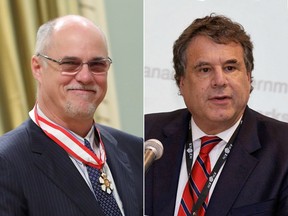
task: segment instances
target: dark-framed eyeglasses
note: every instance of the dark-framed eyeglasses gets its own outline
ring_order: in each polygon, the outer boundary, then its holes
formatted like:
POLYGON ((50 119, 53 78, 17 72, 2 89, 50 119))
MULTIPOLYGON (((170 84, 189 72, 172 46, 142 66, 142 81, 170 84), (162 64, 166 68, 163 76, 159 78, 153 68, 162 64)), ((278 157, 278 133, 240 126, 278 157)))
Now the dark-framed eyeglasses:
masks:
POLYGON ((84 64, 87 64, 90 72, 94 74, 98 74, 105 73, 109 70, 110 65, 112 64, 112 61, 110 57, 104 58, 102 57, 91 60, 87 62, 84 62, 80 59, 76 57, 69 57, 57 60, 50 57, 49 56, 38 53, 37 56, 39 56, 51 61, 57 63, 61 72, 61 74, 66 75, 76 75, 82 68, 84 64))

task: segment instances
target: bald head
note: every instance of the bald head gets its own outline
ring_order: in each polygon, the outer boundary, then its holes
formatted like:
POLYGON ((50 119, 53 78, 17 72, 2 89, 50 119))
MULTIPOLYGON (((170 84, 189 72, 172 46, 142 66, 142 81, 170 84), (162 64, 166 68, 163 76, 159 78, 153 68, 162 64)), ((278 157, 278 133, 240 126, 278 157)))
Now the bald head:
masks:
POLYGON ((83 40, 84 40, 85 35, 85 31, 94 31, 103 41, 106 46, 107 46, 106 39, 104 34, 102 30, 90 20, 84 17, 77 15, 66 15, 68 16, 63 16, 47 22, 42 25, 38 30, 37 34, 35 50, 35 54, 40 53, 45 53, 48 48, 53 44, 53 37, 54 37, 62 33, 62 32, 69 31, 73 34, 73 30, 74 31, 82 32, 83 40))

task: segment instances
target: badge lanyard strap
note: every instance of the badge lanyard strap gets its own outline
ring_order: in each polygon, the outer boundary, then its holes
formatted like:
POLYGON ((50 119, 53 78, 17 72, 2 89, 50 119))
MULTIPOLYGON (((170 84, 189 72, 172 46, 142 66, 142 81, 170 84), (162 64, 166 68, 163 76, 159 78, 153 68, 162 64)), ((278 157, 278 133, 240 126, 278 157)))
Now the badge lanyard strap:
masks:
MULTIPOLYGON (((199 209, 205 200, 214 181, 220 169, 226 160, 232 148, 239 131, 240 127, 242 124, 242 119, 234 132, 232 136, 221 153, 221 154, 217 160, 217 161, 202 190, 199 196, 197 201, 194 205, 192 211, 192 215, 196 215, 196 213, 199 209)), ((193 153, 194 151, 193 146, 191 125, 191 121, 190 120, 189 126, 189 130, 187 139, 186 144, 186 158, 187 170, 189 177, 187 178, 190 178, 191 173, 191 169, 193 161, 193 153)))

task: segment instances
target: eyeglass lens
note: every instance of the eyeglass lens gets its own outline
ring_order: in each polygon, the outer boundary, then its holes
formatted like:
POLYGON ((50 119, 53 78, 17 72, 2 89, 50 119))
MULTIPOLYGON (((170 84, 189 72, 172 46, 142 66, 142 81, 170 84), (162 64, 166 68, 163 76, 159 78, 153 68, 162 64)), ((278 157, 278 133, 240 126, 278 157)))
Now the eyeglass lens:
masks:
POLYGON ((110 66, 110 62, 111 63, 108 59, 104 59, 94 60, 84 63, 79 59, 68 60, 64 59, 63 59, 60 64, 61 70, 63 72, 75 72, 81 70, 83 64, 87 64, 91 72, 96 73, 107 72, 110 66))

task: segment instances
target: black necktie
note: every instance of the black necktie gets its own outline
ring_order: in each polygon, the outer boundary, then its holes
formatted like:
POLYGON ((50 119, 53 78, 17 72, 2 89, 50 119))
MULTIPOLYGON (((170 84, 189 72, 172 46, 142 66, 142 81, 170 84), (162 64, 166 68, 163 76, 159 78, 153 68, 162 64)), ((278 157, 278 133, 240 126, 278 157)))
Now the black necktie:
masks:
MULTIPOLYGON (((110 194, 101 189, 101 185, 102 185, 99 180, 99 179, 101 175, 101 171, 98 169, 93 167, 87 166, 87 169, 92 186, 97 199, 99 201, 100 205, 102 208, 104 213, 108 216, 122 216, 121 212, 114 197, 112 191, 110 194)), ((94 153, 89 142, 85 139, 84 138, 84 143, 86 147, 94 153)))

